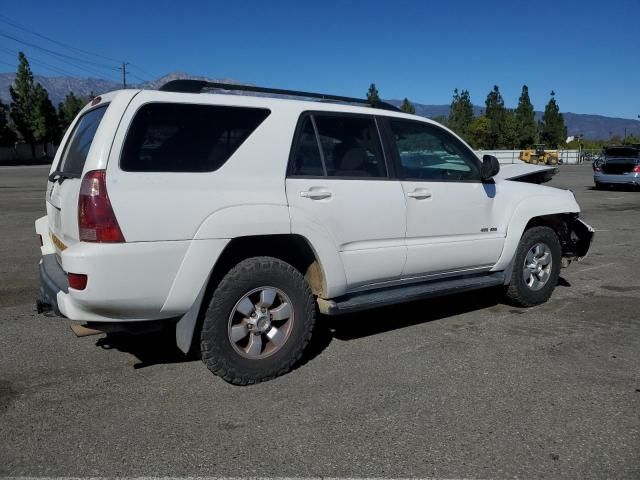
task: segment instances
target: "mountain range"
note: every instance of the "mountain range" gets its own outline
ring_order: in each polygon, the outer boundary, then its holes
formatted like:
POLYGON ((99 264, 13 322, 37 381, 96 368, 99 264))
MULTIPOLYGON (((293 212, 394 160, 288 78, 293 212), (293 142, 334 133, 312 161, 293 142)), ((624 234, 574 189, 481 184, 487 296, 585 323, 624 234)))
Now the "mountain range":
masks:
MULTIPOLYGON (((623 137, 626 129, 626 134, 640 136, 640 121, 636 120, 598 115, 563 112, 569 135, 582 135, 588 139, 605 139, 615 136, 623 137)), ((122 88, 121 84, 107 80, 94 78, 60 77, 48 77, 35 75, 35 81, 40 83, 48 92, 51 100, 56 105, 63 100, 67 93, 72 92, 79 96, 88 96, 122 88)), ((140 85, 131 85, 132 88, 138 88, 155 89, 170 80, 188 78, 235 84, 243 83, 231 78, 211 78, 200 76, 196 76, 183 72, 172 72, 153 81, 140 85)), ((416 114, 430 118, 441 116, 447 116, 449 112, 449 105, 429 105, 414 103, 416 114)), ((0 73, 0 99, 7 104, 10 100, 9 87, 15 79, 15 73, 0 73)), ((474 112, 477 116, 482 113, 483 108, 479 106, 474 106, 474 112)), ((400 100, 387 100, 398 107, 403 101, 400 100)), ((536 118, 540 119, 543 113, 536 111, 536 118)))

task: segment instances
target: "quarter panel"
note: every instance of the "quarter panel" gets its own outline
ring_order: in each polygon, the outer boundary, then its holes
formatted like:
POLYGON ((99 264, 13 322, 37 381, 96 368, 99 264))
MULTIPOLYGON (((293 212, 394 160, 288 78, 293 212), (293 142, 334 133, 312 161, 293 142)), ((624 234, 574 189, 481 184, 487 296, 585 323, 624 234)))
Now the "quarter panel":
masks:
MULTIPOLYGON (((109 159, 107 185, 114 211, 126 241, 180 240, 197 238, 225 238, 208 226, 206 219, 230 207, 258 205, 287 207, 284 180, 289 151, 297 116, 292 108, 272 109, 270 114, 245 141, 222 167, 212 172, 125 172, 120 169, 119 161, 128 126, 139 108, 146 103, 157 101, 172 101, 202 105, 243 105, 256 101, 237 96, 223 95, 179 95, 160 92, 142 91, 131 103, 118 130, 109 159)), ((235 220, 236 227, 241 221, 235 220)))

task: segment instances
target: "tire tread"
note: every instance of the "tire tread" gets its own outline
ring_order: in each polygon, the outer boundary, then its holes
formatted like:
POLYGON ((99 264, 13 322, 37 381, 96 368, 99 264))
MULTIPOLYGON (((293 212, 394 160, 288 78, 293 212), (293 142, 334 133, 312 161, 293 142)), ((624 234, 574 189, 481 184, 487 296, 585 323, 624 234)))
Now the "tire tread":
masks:
POLYGON ((510 281, 505 292, 505 297, 508 303, 520 307, 531 307, 545 302, 550 298, 559 277, 561 249, 559 240, 555 231, 548 227, 544 226, 537 226, 529 228, 525 231, 521 239, 515 254, 513 267, 510 281), (546 285, 539 292, 533 292, 525 286, 522 277, 522 273, 519 267, 524 260, 523 255, 525 255, 531 244, 542 240, 548 242, 553 254, 555 250, 556 254, 553 258, 554 266, 551 273, 551 277, 546 285))
POLYGON ((314 300, 310 287, 300 272, 289 264, 275 257, 253 257, 241 261, 226 274, 214 291, 202 325, 201 344, 202 360, 210 371, 230 383, 237 385, 249 385, 270 380, 288 372, 300 359, 311 338, 315 324, 315 307, 314 300), (270 371, 263 375, 249 374, 238 369, 231 363, 217 343, 211 340, 220 336, 227 337, 226 322, 215 321, 216 317, 225 313, 217 311, 220 300, 233 295, 232 288, 240 282, 244 281, 248 278, 256 278, 263 272, 273 271, 274 268, 294 280, 303 290, 306 301, 303 306, 303 313, 304 319, 295 319, 306 323, 302 341, 298 342, 291 354, 276 371, 270 371), (225 331, 221 331, 221 324, 225 324, 225 331))

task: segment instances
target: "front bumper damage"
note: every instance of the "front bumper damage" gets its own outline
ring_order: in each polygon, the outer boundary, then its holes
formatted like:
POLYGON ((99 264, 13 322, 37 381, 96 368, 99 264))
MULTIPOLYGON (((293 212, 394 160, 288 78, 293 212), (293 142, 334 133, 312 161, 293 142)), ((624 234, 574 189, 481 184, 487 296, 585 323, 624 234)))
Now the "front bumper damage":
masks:
POLYGON ((584 258, 587 254, 592 243, 595 231, 592 226, 580 219, 577 214, 567 217, 561 228, 557 230, 559 235, 562 248, 563 266, 567 266, 574 260, 578 261, 584 258))

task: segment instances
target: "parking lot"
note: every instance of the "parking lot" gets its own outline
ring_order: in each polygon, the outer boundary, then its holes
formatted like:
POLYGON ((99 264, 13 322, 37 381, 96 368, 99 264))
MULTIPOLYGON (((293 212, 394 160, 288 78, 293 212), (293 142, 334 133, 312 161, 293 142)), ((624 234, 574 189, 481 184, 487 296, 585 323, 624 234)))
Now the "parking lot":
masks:
POLYGON ((640 191, 593 190, 590 165, 563 166, 550 185, 573 189, 583 209, 583 217, 598 230, 589 257, 565 270, 549 304, 523 310, 500 303, 492 290, 321 320, 310 355, 288 376, 247 388, 233 386, 210 374, 204 365, 177 352, 170 335, 74 337, 66 320, 35 314, 39 249, 32 222, 43 213, 47 167, 2 167, 0 175, 0 476, 165 476, 208 475, 235 476, 503 477, 640 478, 640 191))

